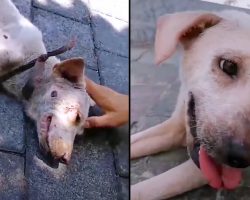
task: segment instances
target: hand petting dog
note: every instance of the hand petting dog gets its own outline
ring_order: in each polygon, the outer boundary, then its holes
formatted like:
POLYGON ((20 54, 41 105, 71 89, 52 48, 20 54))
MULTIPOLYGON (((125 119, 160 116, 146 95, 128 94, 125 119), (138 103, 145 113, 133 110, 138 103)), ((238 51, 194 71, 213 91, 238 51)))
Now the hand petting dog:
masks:
POLYGON ((86 79, 86 89, 88 93, 98 106, 100 106, 103 111, 104 111, 104 115, 102 116, 96 116, 87 118, 86 122, 85 123, 85 128, 102 127, 117 127, 122 125, 128 122, 129 114, 129 100, 127 95, 124 95, 117 92, 107 87, 99 85, 87 78, 86 79))

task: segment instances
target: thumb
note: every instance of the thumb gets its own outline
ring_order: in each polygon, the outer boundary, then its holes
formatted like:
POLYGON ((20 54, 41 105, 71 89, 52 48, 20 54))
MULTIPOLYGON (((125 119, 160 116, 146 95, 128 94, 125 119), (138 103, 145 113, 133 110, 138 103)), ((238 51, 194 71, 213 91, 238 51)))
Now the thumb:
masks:
POLYGON ((111 126, 112 121, 111 120, 109 115, 105 115, 101 116, 96 116, 87 118, 85 122, 84 128, 94 128, 103 127, 107 127, 111 126))

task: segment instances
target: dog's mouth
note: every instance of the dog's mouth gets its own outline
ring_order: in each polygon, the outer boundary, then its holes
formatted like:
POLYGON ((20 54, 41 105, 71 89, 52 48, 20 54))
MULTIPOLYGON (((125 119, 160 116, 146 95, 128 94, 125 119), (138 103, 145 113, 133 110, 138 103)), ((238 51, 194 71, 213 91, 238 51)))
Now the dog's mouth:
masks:
POLYGON ((189 148, 190 156, 193 160, 195 164, 199 167, 201 171, 207 180, 209 185, 214 188, 219 189, 234 189, 240 185, 242 178, 242 173, 241 169, 237 168, 233 168, 223 164, 216 162, 214 158, 208 154, 208 153, 204 145, 198 141, 197 136, 197 131, 196 127, 197 119, 195 107, 195 100, 194 96, 190 91, 189 95, 188 108, 187 112, 188 116, 188 121, 191 135, 192 135, 194 139, 194 143, 193 147, 187 147, 189 148))
POLYGON ((49 151, 49 144, 48 137, 49 129, 51 124, 52 118, 52 114, 48 114, 44 115, 41 119, 40 124, 40 135, 42 136, 43 140, 42 144, 39 145, 43 148, 41 149, 44 150, 47 152, 49 151))
POLYGON ((72 149, 70 152, 69 148, 65 149, 65 143, 57 143, 60 142, 60 139, 54 140, 50 140, 49 142, 49 136, 51 133, 52 128, 54 125, 53 126, 54 121, 53 121, 55 116, 52 114, 45 114, 41 117, 40 122, 40 129, 38 130, 41 137, 39 139, 39 144, 41 152, 44 156, 50 160, 56 161, 64 164, 68 165, 70 160, 72 149))

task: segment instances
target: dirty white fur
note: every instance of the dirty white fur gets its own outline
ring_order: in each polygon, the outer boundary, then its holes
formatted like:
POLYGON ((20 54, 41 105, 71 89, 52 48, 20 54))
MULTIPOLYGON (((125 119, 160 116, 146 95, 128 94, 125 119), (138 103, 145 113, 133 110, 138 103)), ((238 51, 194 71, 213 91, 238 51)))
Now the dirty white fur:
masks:
MULTIPOLYGON (((183 57, 181 63, 180 74, 181 86, 175 110, 172 115, 171 118, 162 123, 131 136, 131 159, 136 158, 168 150, 174 147, 184 146, 182 145, 192 146, 193 142, 187 117, 187 103, 189 99, 188 93, 191 91, 195 97, 197 125, 197 138, 205 142, 204 146, 211 151, 211 155, 216 155, 216 149, 224 146, 226 137, 230 136, 241 143, 246 142, 250 143, 248 126, 246 122, 250 121, 250 51, 250 15, 237 11, 208 12, 202 11, 192 12, 176 13, 163 16, 158 20, 155 45, 156 57, 156 61, 159 65, 168 58, 175 52, 177 45, 181 43, 183 46, 183 57), (218 60, 221 58, 232 60, 238 64, 238 73, 237 78, 233 79, 223 72, 219 67, 218 60), (191 32, 195 33, 196 28, 203 31, 197 36, 186 36, 191 32), (208 22, 209 26, 205 28, 204 24, 208 22)), ((178 195, 206 184, 206 180, 193 162, 190 160, 185 163, 178 166, 164 173, 152 178, 136 184, 132 186, 131 198, 134 200, 147 200, 166 199, 178 195)))
MULTIPOLYGON (((41 33, 39 29, 31 23, 28 19, 21 15, 19 11, 10 0, 2 0, 0 8, 0 56, 1 58, 0 63, 0 67, 5 66, 7 62, 14 62, 14 67, 17 67, 21 65, 26 63, 42 54, 46 53, 46 49, 43 42, 41 33), (5 34, 8 38, 7 40, 3 37, 5 34)), ((15 77, 5 83, 12 93, 21 98, 21 88, 24 86, 25 82, 24 80, 27 80, 30 72, 30 69, 17 77, 15 77)), ((55 58, 50 58, 47 62, 48 67, 46 67, 46 70, 50 69, 51 70, 54 65, 60 61, 54 57, 55 58)), ((3 71, 0 70, 0 75, 9 70, 7 69, 3 71)), ((44 74, 50 74, 50 72, 44 74)))
MULTIPOLYGON (((88 114, 91 103, 90 98, 85 89, 86 85, 84 75, 85 64, 82 58, 73 58, 62 62, 55 57, 50 57, 43 66, 38 66, 12 78, 3 84, 6 89, 24 103, 26 112, 36 123, 38 136, 40 144, 46 152, 50 152, 55 159, 64 156, 68 162, 72 152, 74 139, 76 135, 84 133, 84 124, 88 114), (34 78, 34 72, 38 72, 37 74, 41 80, 40 84, 35 85, 32 96, 27 102, 22 95, 22 89, 29 79, 34 78), (75 70, 78 72, 73 75, 77 78, 77 82, 66 78, 65 73, 70 74, 75 70), (52 92, 57 91, 56 97, 53 97, 52 92), (51 117, 50 123, 48 123, 48 116, 51 117), (59 74, 60 69, 65 71, 59 74), (50 124, 48 127, 46 124, 50 124)), ((10 70, 24 64, 46 52, 45 46, 42 39, 42 35, 39 29, 33 25, 30 21, 20 14, 18 10, 10 0, 2 0, 0 8, 0 75, 5 73, 10 70)))

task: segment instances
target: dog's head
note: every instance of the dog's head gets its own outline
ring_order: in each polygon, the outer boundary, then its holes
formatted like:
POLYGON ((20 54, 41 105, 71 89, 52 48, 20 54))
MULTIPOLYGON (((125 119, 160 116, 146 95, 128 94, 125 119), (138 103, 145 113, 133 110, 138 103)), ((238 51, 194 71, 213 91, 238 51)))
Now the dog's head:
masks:
POLYGON ((163 16, 158 20, 155 45, 156 57, 156 62, 159 64, 172 55, 175 51, 178 44, 182 46, 184 51, 181 70, 182 86, 187 92, 185 95, 185 103, 187 115, 187 131, 192 133, 195 138, 210 156, 218 162, 223 163, 232 167, 243 168, 250 165, 250 23, 250 16, 244 13, 233 11, 225 11, 218 14, 206 12, 189 12, 172 14, 163 16))
POLYGON ((54 158, 64 163, 68 163, 70 159, 73 147, 73 143, 76 135, 82 134, 84 130, 84 124, 85 120, 88 116, 89 108, 93 103, 85 89, 86 85, 84 77, 84 61, 80 58, 73 58, 59 63, 54 66, 51 75, 44 79, 42 79, 33 84, 34 90, 30 99, 27 105, 27 112, 31 118, 33 118, 36 122, 40 147, 47 153, 51 153, 54 158))

